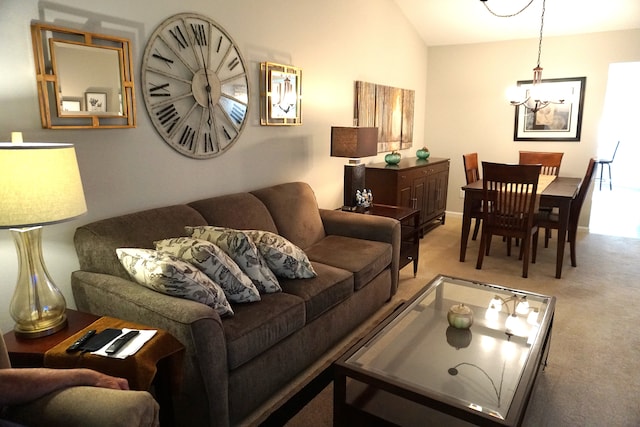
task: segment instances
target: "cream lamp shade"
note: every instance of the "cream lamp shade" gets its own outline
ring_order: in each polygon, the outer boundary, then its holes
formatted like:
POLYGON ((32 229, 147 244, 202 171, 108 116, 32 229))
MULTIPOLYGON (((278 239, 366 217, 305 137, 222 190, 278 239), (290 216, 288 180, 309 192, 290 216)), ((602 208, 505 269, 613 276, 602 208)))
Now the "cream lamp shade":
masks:
POLYGON ((28 338, 35 338, 51 334, 63 328, 67 322, 65 313, 66 305, 63 295, 50 278, 42 258, 41 243, 41 226, 67 221, 85 213, 87 209, 74 148, 72 144, 18 143, 0 143, 0 229, 10 229, 15 241, 19 261, 18 280, 10 306, 10 313, 16 324, 14 328, 16 335, 28 338))
POLYGON ((18 228, 51 224, 66 221, 85 213, 87 209, 74 147, 70 144, 26 143, 0 143, 0 201, 0 228, 18 228))

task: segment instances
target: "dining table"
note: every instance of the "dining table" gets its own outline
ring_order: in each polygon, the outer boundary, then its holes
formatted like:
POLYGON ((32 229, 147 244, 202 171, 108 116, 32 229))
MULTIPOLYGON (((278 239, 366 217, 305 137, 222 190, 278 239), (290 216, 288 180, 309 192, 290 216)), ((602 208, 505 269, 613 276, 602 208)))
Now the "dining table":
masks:
MULTIPOLYGON (((582 182, 582 178, 566 177, 559 176, 552 180, 539 195, 539 207, 558 208, 559 224, 557 242, 556 267, 556 272, 555 277, 559 279, 561 278, 565 247, 565 243, 567 239, 567 234, 571 204, 577 195, 582 182)), ((483 199, 483 181, 479 180, 461 187, 464 192, 464 205, 461 240, 460 247, 460 262, 465 262, 466 252, 472 219, 471 216, 472 206, 483 199)))

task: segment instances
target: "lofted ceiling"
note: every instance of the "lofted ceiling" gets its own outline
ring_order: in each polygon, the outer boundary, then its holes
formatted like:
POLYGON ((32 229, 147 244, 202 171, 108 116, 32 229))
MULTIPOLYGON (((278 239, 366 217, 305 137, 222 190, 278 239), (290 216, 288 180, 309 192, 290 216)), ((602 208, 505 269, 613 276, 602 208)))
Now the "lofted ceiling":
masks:
MULTIPOLYGON (((488 11, 480 0, 394 0, 428 46, 464 44, 530 38, 538 38, 543 0, 533 0, 531 6, 518 16, 507 18, 497 18, 488 11)), ((640 0, 546 0, 546 7, 544 23, 544 36, 553 36, 633 29, 640 29, 640 0)), ((488 0, 487 5, 495 12, 501 14, 511 14, 522 8, 532 0, 488 0)))

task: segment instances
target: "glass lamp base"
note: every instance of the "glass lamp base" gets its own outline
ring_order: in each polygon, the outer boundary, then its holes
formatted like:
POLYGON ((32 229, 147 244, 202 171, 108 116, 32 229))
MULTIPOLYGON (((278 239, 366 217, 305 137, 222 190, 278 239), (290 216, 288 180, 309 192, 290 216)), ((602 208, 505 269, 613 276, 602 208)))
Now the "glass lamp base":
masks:
POLYGON ((51 335, 65 328, 68 323, 67 318, 65 314, 63 314, 60 319, 56 322, 47 327, 36 330, 30 329, 26 329, 17 324, 14 327, 14 333, 16 337, 23 338, 38 338, 46 336, 51 335))

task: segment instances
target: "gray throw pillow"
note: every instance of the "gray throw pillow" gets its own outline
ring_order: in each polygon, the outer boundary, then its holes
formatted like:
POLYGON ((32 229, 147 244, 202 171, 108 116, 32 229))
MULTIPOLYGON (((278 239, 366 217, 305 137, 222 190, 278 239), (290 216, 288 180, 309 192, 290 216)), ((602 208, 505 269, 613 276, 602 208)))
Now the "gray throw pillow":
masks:
POLYGON ((280 235, 268 231, 252 230, 243 230, 254 242, 266 261, 270 269, 274 272, 276 276, 290 279, 303 278, 312 278, 318 276, 304 251, 280 235))

